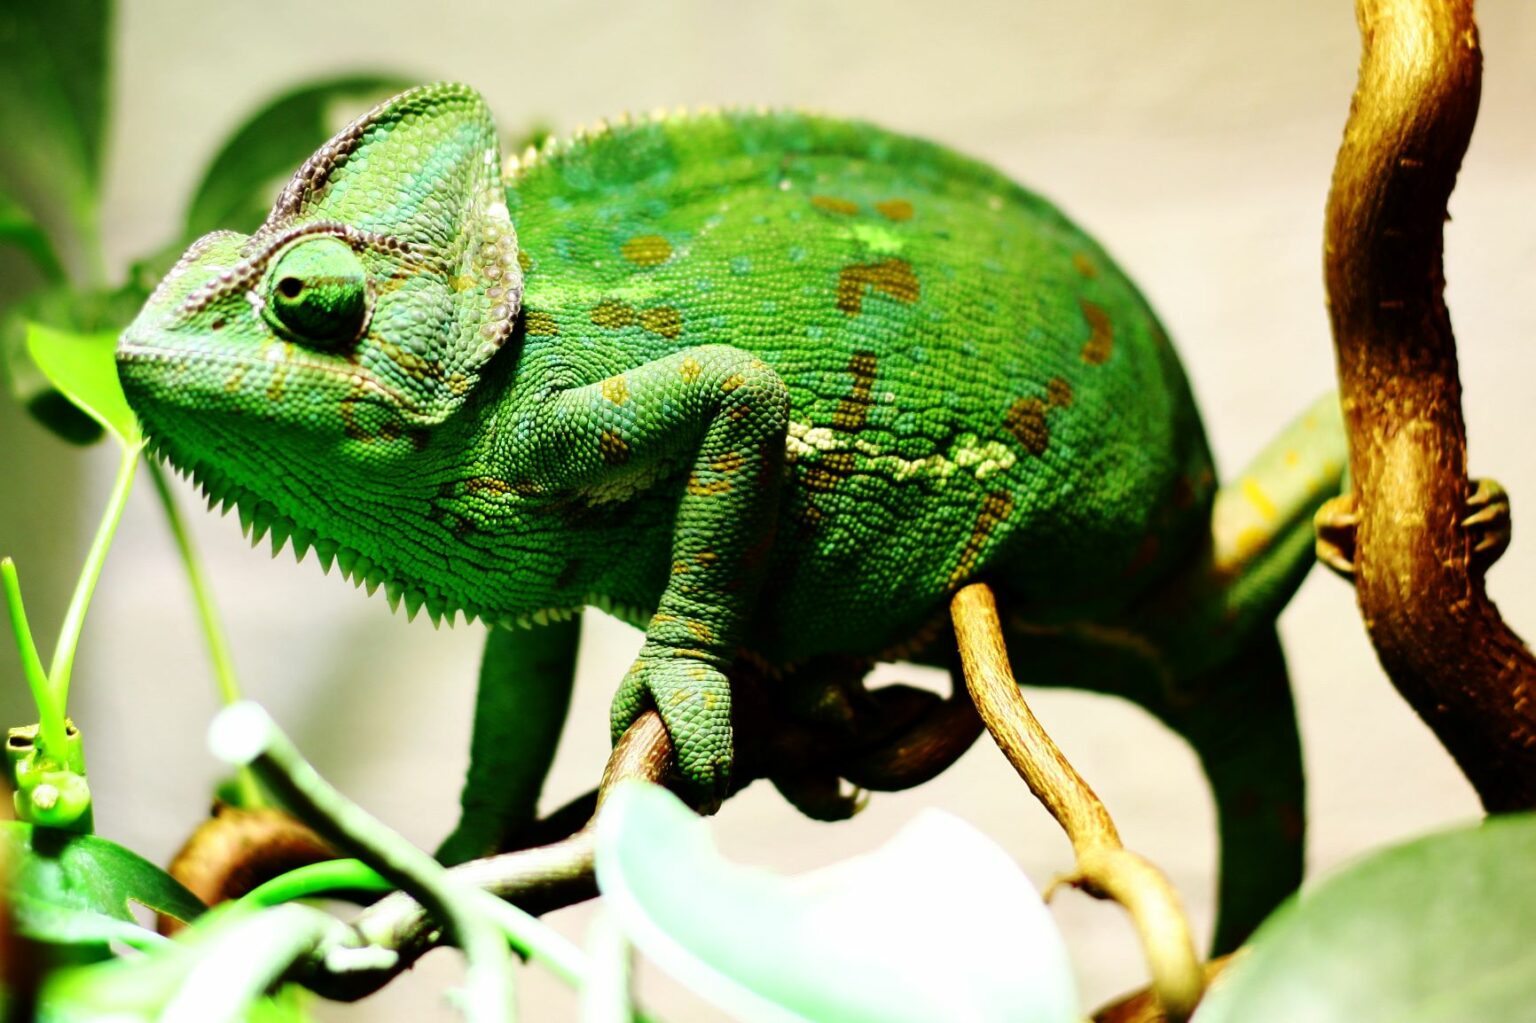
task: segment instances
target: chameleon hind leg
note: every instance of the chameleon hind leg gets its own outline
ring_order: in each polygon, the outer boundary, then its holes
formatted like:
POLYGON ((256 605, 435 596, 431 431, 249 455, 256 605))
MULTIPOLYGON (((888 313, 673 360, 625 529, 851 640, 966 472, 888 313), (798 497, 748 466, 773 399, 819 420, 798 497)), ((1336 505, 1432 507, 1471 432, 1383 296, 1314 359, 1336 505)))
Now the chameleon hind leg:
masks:
POLYGON ((556 750, 570 700, 580 633, 579 616, 534 629, 493 627, 489 631, 479 674, 469 767, 461 797, 461 818, 455 830, 438 849, 437 858, 448 866, 497 853, 514 841, 517 831, 535 820, 540 791, 556 750))

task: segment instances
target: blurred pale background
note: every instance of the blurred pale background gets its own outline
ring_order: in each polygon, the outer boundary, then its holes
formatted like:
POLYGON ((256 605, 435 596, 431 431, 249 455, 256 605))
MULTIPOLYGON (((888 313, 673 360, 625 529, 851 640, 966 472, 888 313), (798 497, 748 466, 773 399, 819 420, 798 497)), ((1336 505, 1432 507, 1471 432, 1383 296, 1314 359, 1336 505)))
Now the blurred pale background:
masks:
MULTIPOLYGON (((258 101, 303 78, 353 69, 392 69, 424 79, 459 78, 484 90, 506 132, 543 119, 563 129, 617 111, 709 102, 802 105, 869 118, 985 158, 1052 198, 1103 240, 1148 293, 1181 348, 1221 464, 1231 471, 1332 378, 1319 266, 1322 204, 1355 73, 1358 40, 1347 0, 1305 0, 1277 6, 1210 0, 1158 3, 660 3, 430 4, 385 0, 353 5, 268 0, 260 4, 124 4, 118 23, 106 218, 109 255, 118 263, 169 238, 213 146, 258 101)), ((249 692, 267 705, 337 784, 412 839, 430 848, 451 824, 466 747, 479 629, 433 630, 424 618, 411 625, 315 567, 248 551, 233 521, 205 514, 183 490, 249 692)), ((201 738, 214 702, 204 651, 166 528, 146 485, 135 494, 86 630, 73 710, 87 733, 100 832, 162 862, 204 813, 215 768, 201 738)), ((1474 469, 1508 485, 1521 520, 1536 488, 1533 452, 1536 313, 1525 276, 1536 263, 1536 140, 1530 128, 1536 69, 1536 10, 1525 0, 1484 0, 1480 12, 1488 64, 1482 113, 1448 226, 1449 299, 1460 338, 1474 469)), ((1297 689, 1310 781, 1310 868, 1320 870, 1392 840, 1476 815, 1477 801, 1435 741, 1391 691, 1365 642, 1348 587, 1316 572, 1281 621, 1297 689)), ((1132 707, 1079 693, 1031 692, 1039 716, 1115 813, 1126 840, 1164 866, 1184 894, 1203 940, 1211 928, 1212 810, 1192 755, 1132 707)), ((764 784, 726 806, 715 829, 729 856, 787 871, 812 868, 876 846, 923 805, 943 805, 994 835, 1039 883, 1070 865, 1067 843, 985 740, 943 778, 909 794, 876 797, 855 821, 831 826, 803 820, 764 784)), ((39 634, 51 636, 111 474, 108 451, 79 455, 0 403, 0 548, 21 560, 39 634)), ((582 681, 548 794, 551 806, 591 785, 606 753, 606 703, 639 635, 593 615, 582 652, 582 681)), ((1143 982, 1137 946, 1119 910, 1067 892, 1053 906, 1074 954, 1087 1007, 1143 982)), ((455 957, 441 952, 379 996, 327 1019, 451 1019, 440 992, 458 976, 455 957)), ((1536 544, 1520 536, 1489 582, 1509 621, 1536 630, 1536 544)), ((571 1019, 575 1001, 539 970, 522 971, 526 1019, 571 1019)), ((641 986, 660 1016, 678 1022, 717 1015, 650 971, 641 986)), ((8 720, 23 720, 13 653, 0 642, 8 720)), ((551 919, 579 939, 591 912, 577 907, 551 919)), ((920 970, 924 944, 944 935, 913 934, 911 967, 920 970)))

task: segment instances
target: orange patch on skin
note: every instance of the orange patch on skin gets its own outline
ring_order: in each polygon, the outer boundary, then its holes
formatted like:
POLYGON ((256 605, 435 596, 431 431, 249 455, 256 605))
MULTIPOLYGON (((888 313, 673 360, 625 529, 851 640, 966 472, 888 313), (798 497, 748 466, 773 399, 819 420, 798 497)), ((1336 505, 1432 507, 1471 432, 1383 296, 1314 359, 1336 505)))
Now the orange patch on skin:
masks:
POLYGON ((732 488, 731 483, 725 480, 714 480, 706 482, 699 479, 698 474, 692 474, 689 479, 687 487, 688 494, 696 496, 713 496, 729 492, 732 488))
POLYGON ((855 215, 859 212, 857 204, 849 200, 821 195, 810 196, 810 202, 816 207, 824 211, 840 215, 855 215))
POLYGON ((1047 405, 1038 398, 1020 398, 1014 402, 1005 415, 1003 425, 1032 455, 1039 456, 1049 447, 1050 431, 1046 419, 1047 405))
POLYGON ((890 220, 899 222, 910 220, 914 214, 914 206, 908 201, 897 198, 876 203, 875 208, 880 214, 890 220))
POLYGON ((1114 338, 1113 325, 1107 312, 1100 306, 1085 299, 1080 299, 1080 305, 1084 318, 1090 329, 1090 334, 1081 351, 1082 360, 1091 365, 1101 365, 1109 359, 1113 351, 1114 338))
POLYGON ((487 493, 499 495, 504 495, 512 491, 512 485, 506 481, 496 477, 486 476, 481 476, 468 479, 464 481, 465 492, 470 494, 487 493))
POLYGON ((844 268, 840 273, 836 291, 836 305, 842 311, 853 316, 861 313, 866 288, 907 304, 915 303, 920 295, 920 285, 911 264, 905 260, 894 258, 875 263, 852 265, 844 268))
POLYGON ((1071 406, 1073 399, 1073 390, 1069 381, 1061 377, 1054 377, 1047 383, 1047 403, 1054 408, 1067 408, 1071 406))
POLYGON ((632 237, 621 246, 621 254, 628 261, 638 266, 646 267, 655 266, 667 261, 673 254, 672 246, 664 237, 654 234, 632 237))
POLYGON ((700 643, 709 644, 713 642, 713 632, 705 623, 690 619, 684 623, 690 634, 700 643))
POLYGON ((1086 254, 1082 252, 1075 252, 1072 257, 1072 263, 1075 270, 1085 278, 1092 279, 1098 277, 1098 269, 1086 254))
POLYGON ((973 530, 949 579, 949 584, 954 587, 969 577, 980 557, 983 547, 993 531, 1013 513, 1015 505, 1012 495, 1005 491, 995 491, 985 495, 973 530))
POLYGON ((848 365, 848 371, 853 378, 852 390, 849 396, 841 400, 832 417, 833 428, 848 431, 856 431, 864 426, 872 403, 871 398, 877 365, 876 354, 867 350, 853 353, 848 365))
POLYGON ((627 383, 627 379, 622 375, 604 379, 600 385, 600 392, 605 399, 615 405, 622 405, 630 398, 630 392, 627 383))

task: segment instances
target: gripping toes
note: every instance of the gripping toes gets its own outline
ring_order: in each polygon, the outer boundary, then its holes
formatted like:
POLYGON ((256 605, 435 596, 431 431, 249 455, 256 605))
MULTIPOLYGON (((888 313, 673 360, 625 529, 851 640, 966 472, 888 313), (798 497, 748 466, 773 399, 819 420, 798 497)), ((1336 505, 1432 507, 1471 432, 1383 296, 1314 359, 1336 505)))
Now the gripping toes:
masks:
POLYGON ((613 739, 617 740, 634 720, 650 706, 658 711, 673 743, 675 761, 683 778, 706 805, 717 804, 727 794, 733 751, 730 692, 727 680, 717 667, 686 652, 647 644, 625 678, 613 703, 611 717, 613 739))
MULTIPOLYGON (((1491 479, 1478 479, 1466 501, 1461 525, 1468 533, 1471 544, 1471 563, 1476 570, 1484 572, 1504 553, 1510 543, 1512 528, 1509 496, 1501 485, 1491 479)), ((1356 533, 1359 517, 1353 493, 1346 493, 1324 503, 1315 515, 1316 549, 1318 559, 1344 578, 1353 580, 1356 533)))

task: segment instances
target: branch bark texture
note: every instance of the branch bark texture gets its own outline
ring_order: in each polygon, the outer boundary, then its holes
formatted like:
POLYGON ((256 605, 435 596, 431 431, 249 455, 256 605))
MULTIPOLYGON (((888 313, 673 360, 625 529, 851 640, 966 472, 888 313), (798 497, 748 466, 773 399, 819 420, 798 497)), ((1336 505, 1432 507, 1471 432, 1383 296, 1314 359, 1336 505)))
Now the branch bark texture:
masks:
POLYGON ((1443 296, 1442 247, 1447 205, 1475 120, 1480 94, 1481 58, 1471 0, 1356 0, 1363 50, 1358 84, 1335 169, 1325 225, 1325 270, 1356 499, 1356 586, 1364 621, 1387 675, 1445 745, 1491 811, 1536 807, 1536 662, 1486 596, 1463 521, 1468 494, 1465 435, 1454 338, 1443 296))

